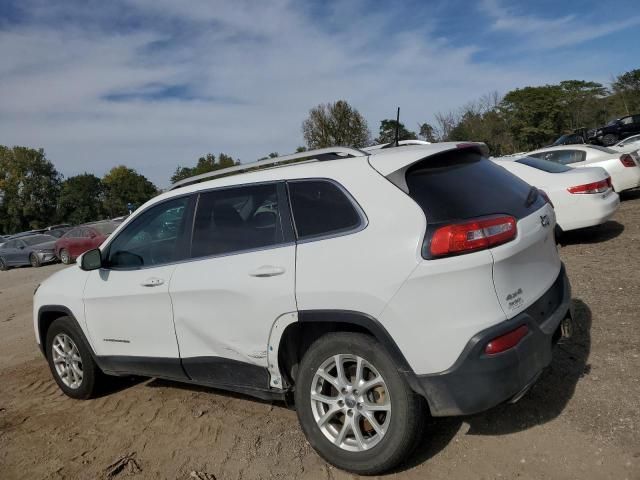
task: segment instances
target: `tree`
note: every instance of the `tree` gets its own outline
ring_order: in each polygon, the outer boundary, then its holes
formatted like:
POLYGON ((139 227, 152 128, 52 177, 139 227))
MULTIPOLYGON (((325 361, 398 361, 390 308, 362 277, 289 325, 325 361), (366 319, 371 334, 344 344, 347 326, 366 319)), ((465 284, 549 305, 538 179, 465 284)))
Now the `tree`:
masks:
POLYGON ((560 101, 565 110, 567 116, 569 130, 573 130, 586 125, 593 123, 599 109, 599 99, 606 95, 607 89, 600 83, 575 80, 560 81, 561 96, 560 101))
POLYGON ((179 166, 171 178, 171 183, 197 175, 237 165, 241 162, 234 160, 231 156, 221 153, 216 161, 215 155, 208 153, 204 156, 199 158, 196 167, 183 167, 179 166))
POLYGON ((87 173, 75 176, 66 179, 62 184, 58 204, 58 217, 59 221, 74 224, 79 224, 97 220, 103 217, 104 188, 101 180, 93 174, 87 173))
POLYGON ((308 148, 312 149, 336 146, 363 147, 370 144, 370 134, 366 120, 358 111, 342 99, 334 103, 321 104, 311 109, 308 117, 302 124, 303 135, 308 148))
POLYGON ((16 146, 12 148, 0 146, 0 231, 7 233, 14 233, 18 231, 44 227, 52 223, 56 209, 56 202, 60 186, 60 175, 52 164, 46 157, 43 149, 36 150, 31 148, 16 146))
POLYGON ((435 130, 429 123, 424 123, 419 126, 419 137, 426 141, 433 143, 438 141, 436 137, 435 130))
POLYGON ((415 132, 409 131, 402 123, 392 119, 385 119, 381 121, 378 138, 374 141, 379 144, 382 144, 394 142, 395 140, 396 125, 400 126, 398 129, 399 131, 398 140, 404 140, 417 139, 415 132))
POLYGON ((616 97, 618 97, 624 108, 620 116, 637 113, 640 109, 640 69, 635 69, 618 76, 613 82, 611 86, 616 97))
POLYGON ((122 215, 128 213, 127 203, 131 203, 137 208, 158 193, 157 188, 145 177, 134 170, 122 165, 113 168, 103 177, 102 182, 105 189, 103 207, 105 212, 111 217, 122 215))

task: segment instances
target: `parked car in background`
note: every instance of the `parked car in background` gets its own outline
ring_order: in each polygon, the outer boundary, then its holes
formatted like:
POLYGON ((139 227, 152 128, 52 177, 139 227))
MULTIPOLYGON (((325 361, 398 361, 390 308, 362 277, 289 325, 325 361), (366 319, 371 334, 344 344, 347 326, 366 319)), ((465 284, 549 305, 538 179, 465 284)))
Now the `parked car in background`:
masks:
POLYGON ((117 228, 117 224, 111 221, 105 221, 103 222, 97 222, 83 225, 73 228, 66 233, 59 239, 55 242, 55 255, 65 264, 73 263, 78 256, 87 251, 96 248, 117 228))
POLYGON ((37 268, 43 264, 58 261, 54 251, 54 246, 56 238, 48 235, 40 234, 13 239, 8 241, 0 247, 0 270, 6 270, 11 267, 30 265, 37 268))
POLYGON ((72 225, 68 224, 58 224, 56 225, 52 225, 45 228, 45 231, 50 231, 63 229, 72 227, 72 225))
POLYGON ((623 152, 631 152, 636 150, 640 150, 640 134, 634 135, 625 139, 610 147, 611 148, 623 152))
POLYGON ((7 238, 7 237, 0 235, 0 246, 4 244, 5 242, 6 244, 7 238))
POLYGON ((550 146, 568 145, 577 144, 585 144, 584 138, 582 134, 578 133, 567 134, 563 135, 554 141, 550 146))
POLYGON ((610 176, 613 187, 617 193, 640 186, 640 157, 638 152, 624 153, 608 148, 595 145, 569 145, 544 148, 527 153, 527 156, 538 158, 569 166, 573 168, 592 167, 596 166, 604 168, 610 176))
POLYGON ((63 228, 58 228, 46 231, 46 234, 49 235, 53 236, 57 238, 60 238, 69 231, 70 231, 72 227, 61 227, 63 228))
POLYGON ((117 224, 119 224, 121 223, 128 218, 129 215, 126 215, 122 216, 116 217, 112 219, 111 220, 111 221, 117 224))
POLYGON ((588 141, 595 143, 599 143, 605 146, 610 146, 615 144, 620 140, 640 133, 640 114, 634 114, 610 121, 607 125, 591 131, 591 136, 588 141))
POLYGON ((602 167, 594 167, 575 169, 567 166, 533 157, 518 157, 494 158, 494 162, 528 183, 544 191, 552 202, 555 208, 557 225, 560 231, 566 231, 598 225, 608 221, 615 213, 619 206, 619 195, 612 189, 610 176, 602 167))

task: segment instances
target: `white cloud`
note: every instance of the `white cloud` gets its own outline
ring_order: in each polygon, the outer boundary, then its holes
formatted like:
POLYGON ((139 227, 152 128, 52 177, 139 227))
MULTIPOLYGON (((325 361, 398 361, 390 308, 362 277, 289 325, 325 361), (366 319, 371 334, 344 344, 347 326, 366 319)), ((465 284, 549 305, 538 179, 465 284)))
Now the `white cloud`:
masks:
MULTIPOLYGON (((400 32, 389 11, 366 12, 365 3, 337 3, 321 22, 289 2, 174 2, 167 0, 131 0, 124 16, 136 16, 135 26, 114 30, 103 26, 41 21, 0 31, 0 144, 20 144, 43 148, 66 176, 86 171, 101 173, 122 162, 138 170, 163 187, 177 164, 190 165, 205 152, 226 152, 249 162, 272 151, 287 153, 303 143, 300 126, 309 109, 319 103, 345 98, 364 114, 375 136, 380 119, 392 117, 398 104, 402 107, 402 119, 411 129, 437 112, 454 108, 486 92, 557 80, 534 67, 510 68, 473 61, 477 45, 455 46, 433 34, 433 25, 427 20, 419 27, 400 32), (147 100, 132 95, 115 102, 104 99, 112 94, 148 91, 151 86, 186 86, 189 98, 147 100)), ((53 15, 47 8, 35 10, 39 21, 53 15)), ((100 12, 76 11, 88 22, 100 12)))

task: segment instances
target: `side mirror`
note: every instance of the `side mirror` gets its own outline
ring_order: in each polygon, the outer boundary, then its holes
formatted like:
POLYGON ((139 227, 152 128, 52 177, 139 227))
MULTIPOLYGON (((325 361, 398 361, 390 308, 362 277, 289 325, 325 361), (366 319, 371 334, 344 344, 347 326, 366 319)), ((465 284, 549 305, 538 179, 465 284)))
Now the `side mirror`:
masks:
POLYGON ((99 249, 94 249, 88 251, 82 255, 80 268, 85 271, 90 271, 95 270, 101 268, 102 264, 102 260, 101 253, 99 249))

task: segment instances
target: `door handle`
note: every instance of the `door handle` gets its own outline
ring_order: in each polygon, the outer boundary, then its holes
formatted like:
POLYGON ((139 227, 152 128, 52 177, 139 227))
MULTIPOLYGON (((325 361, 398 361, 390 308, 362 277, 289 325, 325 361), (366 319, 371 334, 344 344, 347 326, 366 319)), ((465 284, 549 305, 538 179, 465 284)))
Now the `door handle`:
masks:
POLYGON ((164 280, 160 278, 154 277, 150 277, 143 281, 140 285, 142 286, 149 287, 153 287, 158 286, 164 284, 164 280))
POLYGON ((285 273, 285 269, 281 267, 268 265, 264 265, 249 273, 250 276, 262 278, 276 276, 285 273))

